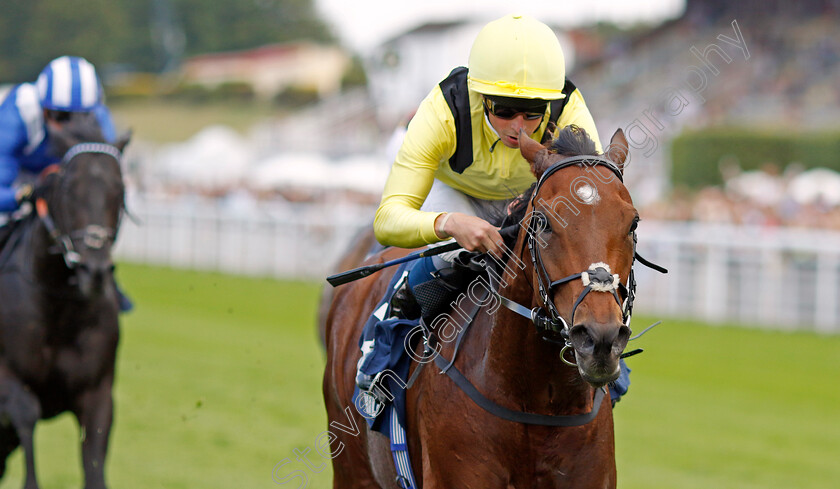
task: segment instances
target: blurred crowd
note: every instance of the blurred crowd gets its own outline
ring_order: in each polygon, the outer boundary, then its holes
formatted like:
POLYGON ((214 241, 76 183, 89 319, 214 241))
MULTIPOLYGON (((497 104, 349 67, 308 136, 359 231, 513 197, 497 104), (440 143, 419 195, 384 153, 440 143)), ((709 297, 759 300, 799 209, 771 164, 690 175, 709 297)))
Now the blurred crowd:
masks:
POLYGON ((723 169, 726 179, 722 186, 713 186, 694 191, 678 188, 673 190, 667 198, 651 203, 639 211, 643 219, 695 221, 703 222, 766 227, 778 226, 840 230, 840 173, 823 168, 819 168, 803 171, 797 164, 788 166, 783 172, 773 165, 768 165, 757 171, 741 172, 734 168, 723 169))
POLYGON ((819 128, 824 124, 836 124, 840 97, 840 38, 837 33, 837 13, 833 15, 802 21, 792 21, 783 17, 768 19, 753 24, 746 19, 740 23, 745 39, 749 39, 750 57, 749 64, 724 97, 713 97, 709 110, 711 122, 725 122, 742 118, 760 123, 765 116, 781 116, 786 124, 819 128))
POLYGON ((685 89, 688 67, 704 65, 689 49, 693 46, 700 50, 713 43, 720 45, 733 59, 728 63, 713 52, 708 58, 720 72, 716 75, 711 74, 701 107, 690 107, 689 126, 703 126, 720 124, 781 125, 814 128, 837 124, 840 107, 840 40, 837 29, 840 11, 828 11, 821 15, 807 18, 791 18, 784 16, 740 16, 728 14, 717 17, 690 15, 674 20, 640 36, 615 38, 604 50, 597 62, 585 63, 575 75, 586 89, 585 96, 614 111, 631 110, 640 113, 639 104, 657 101, 665 89, 685 89), (736 38, 733 20, 741 32, 748 54, 719 40, 718 35, 736 38))
MULTIPOLYGON (((831 7, 822 14, 797 19, 782 15, 750 15, 729 11, 714 15, 689 13, 640 35, 620 36, 593 46, 589 55, 581 43, 598 38, 582 29, 570 34, 579 48, 579 64, 572 77, 581 88, 599 123, 604 125, 604 135, 637 119, 645 123, 660 144, 651 159, 661 163, 641 168, 633 177, 645 183, 657 176, 664 182, 651 187, 667 188, 668 140, 687 128, 729 125, 746 127, 779 126, 806 130, 836 128, 840 123, 840 39, 838 29, 839 7, 831 7), (686 68, 702 64, 690 51, 691 46, 701 49, 715 42, 733 57, 730 64, 712 54, 710 58, 720 71, 718 75, 709 74, 709 84, 701 104, 686 87, 686 68), (657 128, 644 114, 650 107, 655 112, 663 92, 670 88, 680 90, 690 102, 678 117, 658 117, 664 127, 657 128), (736 20, 749 54, 721 41, 718 36, 735 37, 732 22, 736 20)), ((216 128, 180 145, 157 149, 136 179, 143 192, 175 195, 194 193, 219 198, 246 194, 255 199, 306 202, 339 200, 375 206, 394 151, 372 134, 345 139, 325 138, 318 129, 327 117, 348 127, 372 128, 370 101, 358 94, 295 115, 288 122, 279 121, 244 141, 216 128), (378 148, 363 161, 348 156, 364 152, 348 144, 348 139, 378 148), (305 150, 322 148, 329 140, 341 141, 326 157, 305 150), (336 118, 336 108, 348 109, 347 113, 336 118), (222 167, 212 164, 221 160, 228 163, 222 167)), ((675 188, 651 203, 638 199, 643 219, 688 220, 760 226, 789 226, 840 230, 840 175, 828 169, 805 170, 794 163, 783 169, 769 165, 757 171, 741 172, 734 163, 721 162, 724 185, 697 190, 675 188)), ((639 197, 654 194, 649 187, 637 186, 639 197)))
MULTIPOLYGON (((825 2, 824 8, 808 10, 807 15, 771 15, 752 10, 756 3, 751 1, 749 8, 733 3, 717 11, 693 10, 646 33, 633 36, 616 36, 591 59, 583 59, 574 77, 583 88, 588 103, 608 130, 632 121, 642 121, 661 144, 687 129, 722 126, 820 131, 840 128, 840 38, 837 27, 840 20, 840 2, 825 2), (705 65, 691 51, 692 46, 701 51, 714 42, 732 58, 730 63, 712 52, 707 59, 720 71, 716 75, 705 67, 709 82, 700 99, 686 84, 688 68, 705 65), (645 117, 646 109, 661 114, 662 95, 671 89, 686 97, 688 104, 678 117, 658 116, 664 127, 656 127, 645 117), (749 54, 721 40, 720 36, 736 39, 735 22, 749 54)), ((784 168, 768 165, 758 171, 741 172, 733 161, 720 163, 724 184, 698 190, 672 188, 651 203, 639 199, 643 219, 687 220, 745 225, 802 227, 840 230, 840 175, 826 168, 806 170, 793 161, 784 168)), ((643 181, 668 169, 668 144, 662 144, 650 158, 659 163, 638 173, 643 181)), ((639 187, 639 198, 653 193, 639 187)))

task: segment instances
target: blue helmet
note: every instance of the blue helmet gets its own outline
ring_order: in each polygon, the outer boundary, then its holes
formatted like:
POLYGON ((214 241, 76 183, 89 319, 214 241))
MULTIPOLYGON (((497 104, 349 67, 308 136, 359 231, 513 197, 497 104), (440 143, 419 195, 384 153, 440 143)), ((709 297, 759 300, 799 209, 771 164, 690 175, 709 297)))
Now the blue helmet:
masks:
POLYGON ((53 110, 71 112, 86 112, 92 110, 101 103, 102 91, 94 66, 82 57, 62 56, 51 61, 44 69, 39 76, 36 83, 42 108, 53 110))

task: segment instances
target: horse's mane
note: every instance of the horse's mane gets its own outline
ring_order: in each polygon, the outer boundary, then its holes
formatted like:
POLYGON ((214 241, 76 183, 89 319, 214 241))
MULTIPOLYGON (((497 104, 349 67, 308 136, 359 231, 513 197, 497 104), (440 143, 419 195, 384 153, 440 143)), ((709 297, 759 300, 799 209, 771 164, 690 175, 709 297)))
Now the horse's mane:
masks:
MULTIPOLYGON (((587 155, 599 155, 594 141, 589 135, 586 130, 576 125, 569 125, 557 131, 555 136, 548 147, 549 152, 569 157, 587 155)), ((525 216, 527 208, 537 184, 535 181, 527 190, 515 198, 508 208, 508 214, 503 221, 503 227, 520 222, 525 216)), ((549 167, 535 169, 537 174, 542 175, 549 167)))

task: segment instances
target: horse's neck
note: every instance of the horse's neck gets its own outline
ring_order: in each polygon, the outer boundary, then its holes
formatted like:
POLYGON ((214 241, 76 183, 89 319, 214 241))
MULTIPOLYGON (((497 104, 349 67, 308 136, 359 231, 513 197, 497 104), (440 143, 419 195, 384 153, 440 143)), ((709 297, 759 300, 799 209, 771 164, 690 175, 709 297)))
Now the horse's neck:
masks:
MULTIPOLYGON (((532 322, 504 307, 499 307, 494 315, 481 315, 482 322, 490 324, 476 324, 484 353, 479 371, 473 372, 485 378, 483 384, 492 387, 509 399, 523 406, 542 411, 560 413, 567 409, 575 409, 591 399, 591 387, 581 379, 577 369, 562 362, 560 355, 562 346, 545 340, 540 336, 532 322)), ((502 296, 530 308, 536 306, 531 282, 531 266, 523 270, 509 266, 499 291, 502 296)))

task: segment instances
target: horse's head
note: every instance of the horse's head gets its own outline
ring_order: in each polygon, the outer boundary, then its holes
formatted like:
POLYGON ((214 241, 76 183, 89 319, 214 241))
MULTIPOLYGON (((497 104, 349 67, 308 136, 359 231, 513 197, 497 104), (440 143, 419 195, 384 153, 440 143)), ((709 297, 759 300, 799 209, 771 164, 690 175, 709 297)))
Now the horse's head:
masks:
POLYGON ((115 239, 124 205, 124 185, 119 161, 123 150, 129 141, 130 134, 123 135, 115 145, 104 143, 97 125, 78 126, 50 127, 50 139, 57 154, 64 155, 60 164, 53 170, 45 172, 42 182, 37 191, 36 210, 49 236, 51 250, 62 255, 65 264, 74 274, 81 292, 86 298, 102 291, 113 267, 111 249, 115 239))
POLYGON ((521 138, 521 153, 529 161, 537 181, 523 225, 528 231, 524 239, 532 257, 534 290, 540 293, 535 302, 547 311, 546 317, 561 334, 567 346, 574 350, 575 363, 583 379, 597 387, 616 379, 619 374, 619 359, 629 339, 627 296, 634 255, 634 231, 639 218, 629 194, 622 182, 622 169, 627 156, 627 142, 620 128, 615 134, 605 155, 596 157, 594 144, 583 129, 572 126, 559 131, 555 140, 544 147, 526 136, 521 138))

